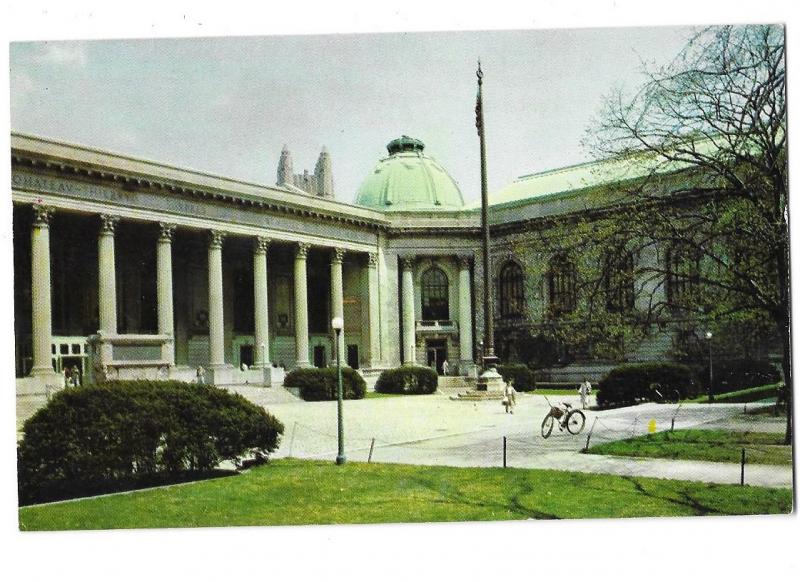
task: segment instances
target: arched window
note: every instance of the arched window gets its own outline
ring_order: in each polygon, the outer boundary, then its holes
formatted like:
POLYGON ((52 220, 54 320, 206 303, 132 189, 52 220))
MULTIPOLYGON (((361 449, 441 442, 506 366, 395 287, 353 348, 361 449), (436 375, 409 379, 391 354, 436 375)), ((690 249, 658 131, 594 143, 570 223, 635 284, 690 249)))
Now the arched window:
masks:
POLYGON ((549 302, 550 312, 555 316, 573 311, 576 305, 576 269, 574 264, 564 255, 557 255, 550 261, 550 268, 548 274, 548 280, 549 302))
POLYGON ((635 302, 634 261, 634 255, 621 246, 606 253, 604 259, 604 268, 603 279, 606 303, 607 311, 618 313, 633 310, 635 302))
POLYGON ((424 272, 421 279, 422 309, 422 320, 445 320, 449 319, 449 288, 447 276, 441 269, 434 267, 424 272))
POLYGON ((512 261, 508 261, 501 269, 498 283, 499 285, 499 294, 500 316, 504 318, 519 317, 523 315, 524 311, 524 292, 523 275, 522 270, 518 264, 512 261))
POLYGON ((669 303, 674 306, 679 306, 687 301, 697 290, 699 280, 700 252, 683 241, 672 245, 667 254, 667 298, 669 303))

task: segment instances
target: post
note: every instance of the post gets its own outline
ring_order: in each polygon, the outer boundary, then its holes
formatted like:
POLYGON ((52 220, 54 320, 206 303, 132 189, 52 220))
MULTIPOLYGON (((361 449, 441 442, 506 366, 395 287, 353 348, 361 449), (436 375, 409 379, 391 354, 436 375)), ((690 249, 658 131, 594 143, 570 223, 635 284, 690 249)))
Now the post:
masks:
POLYGON ((746 457, 745 448, 742 448, 741 455, 741 466, 740 485, 742 486, 744 485, 745 473, 745 467, 746 457))
POLYGON ((590 443, 590 440, 595 426, 597 421, 597 416, 595 416, 594 421, 587 436, 586 445, 585 444, 584 452, 588 452, 590 443))
POLYGON ((337 373, 338 386, 337 393, 337 403, 338 453, 336 459, 336 464, 341 465, 345 463, 346 459, 344 449, 343 409, 343 387, 341 363, 340 337, 343 327, 343 319, 340 317, 335 317, 332 321, 332 326, 336 334, 336 351, 337 373))
POLYGON ((482 104, 482 82, 483 74, 478 61, 477 77, 478 87, 476 107, 476 126, 478 131, 480 146, 481 183, 481 217, 482 239, 483 276, 484 348, 484 355, 482 363, 484 370, 494 367, 497 360, 494 350, 493 316, 491 274, 491 266, 489 250, 490 242, 490 236, 488 220, 488 195, 485 141, 482 104))
POLYGON ((374 436, 371 441, 371 443, 368 458, 368 463, 372 462, 371 461, 372 456, 374 448, 375 440, 374 436))
POLYGON ((507 468, 507 437, 503 435, 503 468, 507 468))

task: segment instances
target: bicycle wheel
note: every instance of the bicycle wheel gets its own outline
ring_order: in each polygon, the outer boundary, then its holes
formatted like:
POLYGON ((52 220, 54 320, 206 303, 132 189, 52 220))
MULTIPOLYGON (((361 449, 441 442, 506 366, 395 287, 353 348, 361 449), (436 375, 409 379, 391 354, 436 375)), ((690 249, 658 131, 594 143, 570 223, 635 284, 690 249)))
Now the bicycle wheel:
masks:
POLYGON ((554 418, 552 414, 548 413, 542 422, 541 431, 543 438, 547 439, 550 435, 553 429, 554 423, 554 418))
POLYGON ((585 415, 579 410, 572 410, 568 415, 565 423, 566 423, 568 431, 572 434, 575 435, 579 434, 583 429, 585 424, 585 415))

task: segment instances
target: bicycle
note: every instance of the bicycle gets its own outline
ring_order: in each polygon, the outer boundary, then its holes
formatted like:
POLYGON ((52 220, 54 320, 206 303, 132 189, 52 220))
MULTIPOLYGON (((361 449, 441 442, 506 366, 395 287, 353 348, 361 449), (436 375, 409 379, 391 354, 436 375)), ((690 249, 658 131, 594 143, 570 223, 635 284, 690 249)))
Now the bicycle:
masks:
POLYGON ((547 439, 552 432, 554 424, 558 423, 559 430, 563 431, 565 427, 570 434, 577 435, 584 429, 586 419, 585 415, 581 410, 575 409, 568 403, 562 402, 564 409, 552 405, 546 397, 545 398, 550 406, 550 410, 542 422, 541 431, 543 438, 547 439))

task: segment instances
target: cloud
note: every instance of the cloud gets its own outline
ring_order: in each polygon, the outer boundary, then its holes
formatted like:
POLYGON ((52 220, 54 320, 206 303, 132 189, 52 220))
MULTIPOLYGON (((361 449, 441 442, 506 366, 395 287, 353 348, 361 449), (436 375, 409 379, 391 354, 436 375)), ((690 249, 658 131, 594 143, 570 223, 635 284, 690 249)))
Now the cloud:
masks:
POLYGON ((87 65, 88 60, 88 56, 85 44, 72 42, 45 42, 40 45, 41 46, 37 59, 44 63, 60 65, 77 65, 82 67, 87 65))

